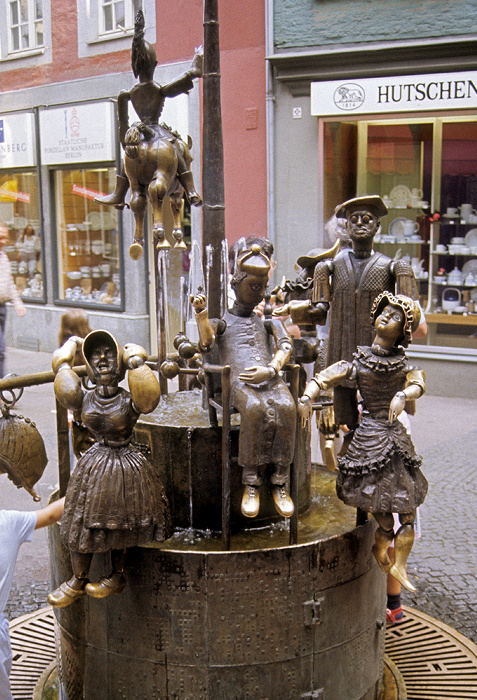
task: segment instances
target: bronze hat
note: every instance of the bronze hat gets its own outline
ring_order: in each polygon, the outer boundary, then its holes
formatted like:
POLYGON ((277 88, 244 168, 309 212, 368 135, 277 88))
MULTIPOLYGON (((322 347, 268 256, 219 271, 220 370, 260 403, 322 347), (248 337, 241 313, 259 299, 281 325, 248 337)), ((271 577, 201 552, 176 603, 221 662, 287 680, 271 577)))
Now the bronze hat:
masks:
POLYGON ((388 214, 388 210, 383 201, 379 195, 370 195, 368 196, 363 196, 354 198, 347 201, 336 207, 335 212, 336 216, 340 218, 347 218, 347 215, 354 210, 363 208, 368 209, 379 218, 388 214))
POLYGON ((262 251, 261 245, 253 244, 250 249, 241 251, 237 259, 236 266, 237 270, 259 276, 268 276, 271 265, 270 259, 262 251))
POLYGON ((407 347, 411 341, 412 335, 419 325, 421 310, 419 303, 404 295, 395 295, 387 291, 383 291, 374 301, 371 310, 371 320, 372 324, 387 305, 395 306, 401 309, 404 313, 404 322, 402 338, 397 341, 405 347, 407 347))
POLYGON ((90 358, 93 351, 99 342, 104 342, 115 348, 116 352, 119 373, 120 379, 123 379, 125 374, 125 368, 122 360, 123 352, 122 348, 118 343, 112 334, 105 330, 94 330, 87 335, 83 343, 82 351, 85 362, 88 375, 92 381, 94 381, 94 377, 90 363, 90 358))
POLYGON ((305 255, 301 256, 297 259, 296 264, 302 268, 307 268, 315 265, 318 261, 329 258, 333 258, 337 252, 340 246, 340 239, 337 239, 335 243, 332 248, 328 249, 316 248, 312 249, 305 255))

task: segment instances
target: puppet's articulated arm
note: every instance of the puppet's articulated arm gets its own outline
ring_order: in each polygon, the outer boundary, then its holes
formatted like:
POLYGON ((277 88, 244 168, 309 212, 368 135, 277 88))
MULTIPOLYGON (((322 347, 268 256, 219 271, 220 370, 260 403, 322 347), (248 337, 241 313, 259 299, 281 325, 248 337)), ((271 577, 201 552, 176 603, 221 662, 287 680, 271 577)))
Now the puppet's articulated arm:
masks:
POLYGON ((153 372, 145 363, 147 359, 147 352, 140 346, 133 343, 129 343, 124 346, 123 353, 123 361, 128 369, 128 384, 131 398, 136 409, 139 413, 150 413, 155 409, 159 402, 161 393, 159 383, 157 378, 153 372))
POLYGON ((293 351, 293 343, 283 323, 274 319, 269 322, 269 328, 274 337, 277 348, 268 366, 274 370, 276 376, 282 368, 289 360, 293 351))
POLYGON ((83 397, 83 393, 80 378, 72 368, 77 349, 82 346, 83 339, 72 335, 53 355, 52 364, 52 368, 56 376, 54 382, 54 389, 55 395, 61 405, 72 410, 81 408, 83 397))
POLYGON ((338 385, 345 379, 350 378, 354 371, 353 365, 346 361, 339 361, 323 370, 312 378, 306 387, 303 395, 300 399, 298 405, 298 412, 302 420, 302 424, 305 424, 312 411, 312 402, 317 397, 321 390, 326 390, 338 385))

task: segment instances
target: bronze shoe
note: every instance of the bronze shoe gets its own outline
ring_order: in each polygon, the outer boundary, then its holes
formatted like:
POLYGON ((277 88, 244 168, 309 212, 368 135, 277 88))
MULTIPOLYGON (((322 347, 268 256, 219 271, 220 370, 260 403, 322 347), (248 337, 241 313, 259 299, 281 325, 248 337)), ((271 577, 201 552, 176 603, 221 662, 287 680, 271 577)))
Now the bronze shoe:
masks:
POLYGON ((292 500, 287 491, 285 485, 279 486, 273 486, 271 490, 276 510, 282 516, 286 518, 290 518, 293 514, 294 510, 294 505, 292 500))
POLYGON ((250 485, 246 485, 244 489, 241 505, 241 511, 243 515, 250 518, 254 517, 258 514, 259 510, 259 490, 257 486, 250 485))
POLYGON ((394 537, 394 531, 386 531, 379 527, 378 527, 375 534, 375 543, 372 548, 373 554, 379 566, 384 573, 388 574, 390 571, 392 563, 388 553, 388 549, 392 545, 394 537))
POLYGON ((63 583, 56 589, 48 594, 47 599, 48 603, 54 607, 61 608, 69 605, 79 598, 85 596, 85 588, 88 583, 88 579, 79 579, 74 576, 69 581, 63 583))
POLYGON ((394 564, 390 568, 389 573, 404 587, 409 591, 413 593, 417 590, 415 586, 409 581, 407 574, 407 570, 403 567, 399 568, 394 564))
POLYGON ((123 574, 119 572, 113 572, 108 576, 102 577, 97 583, 88 583, 86 586, 86 593, 90 596, 98 599, 107 597, 112 594, 120 594, 124 588, 126 583, 126 580, 123 574))

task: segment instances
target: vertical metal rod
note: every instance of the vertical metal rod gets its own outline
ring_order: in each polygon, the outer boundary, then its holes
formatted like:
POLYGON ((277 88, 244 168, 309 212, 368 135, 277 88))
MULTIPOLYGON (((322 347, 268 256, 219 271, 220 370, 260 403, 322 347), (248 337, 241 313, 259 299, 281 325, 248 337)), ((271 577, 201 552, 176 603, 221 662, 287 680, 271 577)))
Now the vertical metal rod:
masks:
MULTIPOLYGON (((289 545, 293 545, 297 544, 298 536, 298 470, 296 467, 298 457, 297 453, 298 447, 298 433, 300 429, 300 419, 297 413, 296 423, 295 446, 294 457, 290 469, 290 495, 295 507, 294 512, 290 519, 289 545)), ((295 364, 291 368, 291 384, 290 388, 295 405, 297 405, 299 396, 299 376, 300 366, 295 364)))
POLYGON ((166 346, 165 317, 167 300, 165 298, 165 289, 163 275, 163 265, 160 256, 160 252, 154 244, 154 265, 156 292, 156 304, 158 343, 158 362, 157 366, 160 389, 162 395, 168 394, 168 386, 167 379, 161 375, 159 370, 160 366, 165 359, 167 351, 166 346))
POLYGON ((222 425, 222 549, 226 551, 230 550, 230 520, 231 500, 230 467, 230 435, 231 421, 230 398, 230 384, 231 368, 227 364, 222 370, 222 408, 223 412, 222 425))
POLYGON ((68 414, 67 410, 56 399, 56 419, 57 431, 58 453, 59 485, 60 497, 65 495, 69 480, 71 467, 70 462, 69 437, 68 414))
POLYGON ((213 254, 212 263, 208 271, 210 295, 208 301, 209 316, 217 318, 221 315, 221 258, 222 242, 225 237, 224 167, 223 162, 223 145, 220 82, 220 59, 218 9, 218 0, 204 0, 204 58, 203 81, 203 157, 202 161, 203 227, 203 260, 205 265, 207 260, 206 249, 208 245, 212 246, 213 254))

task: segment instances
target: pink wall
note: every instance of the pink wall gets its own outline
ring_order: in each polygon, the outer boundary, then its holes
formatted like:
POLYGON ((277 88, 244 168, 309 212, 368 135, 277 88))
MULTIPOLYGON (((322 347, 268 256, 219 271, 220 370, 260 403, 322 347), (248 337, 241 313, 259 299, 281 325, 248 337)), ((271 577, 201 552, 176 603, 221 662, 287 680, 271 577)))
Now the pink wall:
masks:
POLYGON ((265 4, 263 0, 245 0, 238 5, 227 0, 219 0, 219 13, 221 56, 221 84, 225 172, 226 236, 230 243, 244 235, 256 234, 262 236, 267 236, 267 179, 265 89, 265 4))

